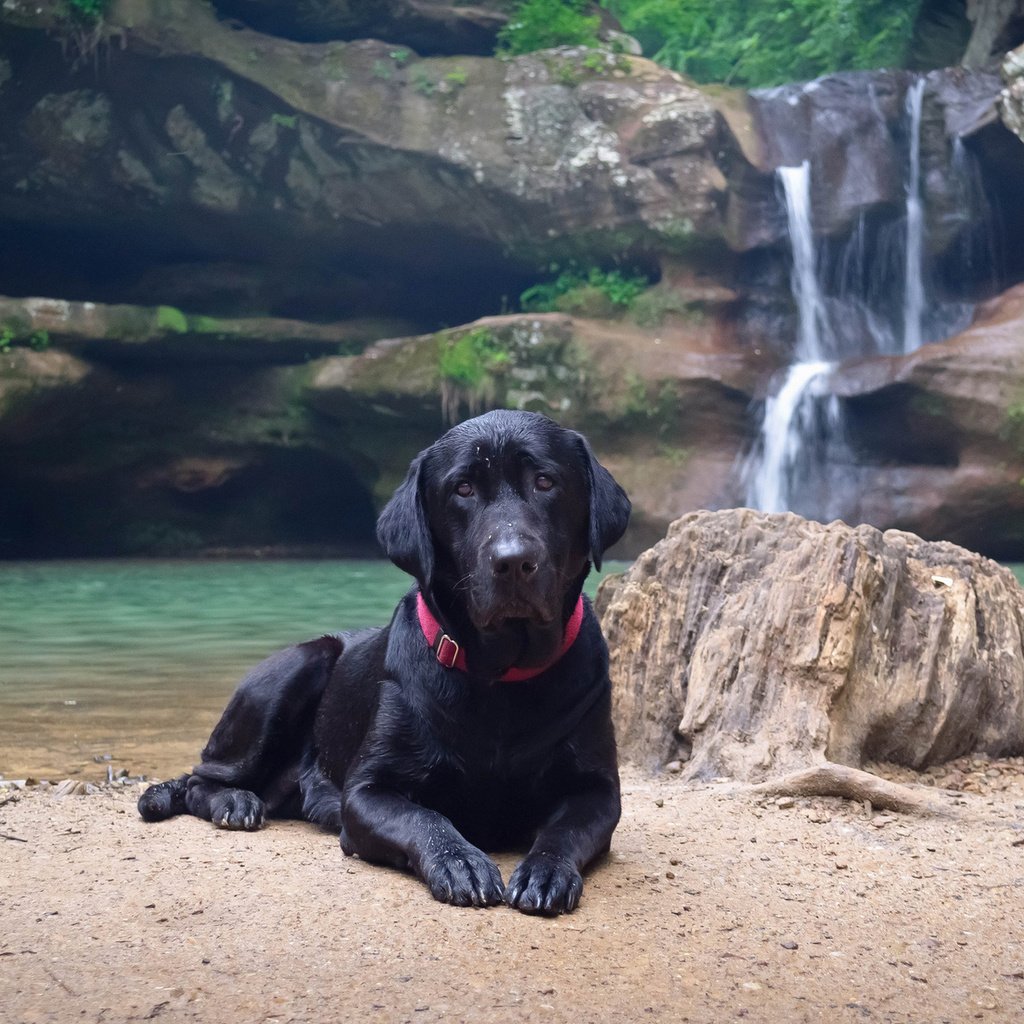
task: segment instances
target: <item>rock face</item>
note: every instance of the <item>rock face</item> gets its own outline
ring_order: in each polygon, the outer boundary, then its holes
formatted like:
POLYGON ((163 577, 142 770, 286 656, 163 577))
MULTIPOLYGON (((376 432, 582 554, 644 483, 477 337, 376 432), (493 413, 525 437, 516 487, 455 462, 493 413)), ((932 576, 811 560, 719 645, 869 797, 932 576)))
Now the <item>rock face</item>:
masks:
MULTIPOLYGON (((0 15, 7 22, 0 47, 6 78, 0 89, 0 226, 25 250, 52 258, 16 262, 0 253, 1 292, 122 301, 144 272, 168 264, 253 264, 271 271, 277 288, 293 283, 267 312, 291 317, 299 305, 336 320, 347 312, 413 317, 427 328, 496 311, 545 271, 550 261, 576 257, 588 264, 631 259, 656 268, 660 253, 723 250, 720 204, 726 182, 717 162, 736 145, 710 100, 682 78, 646 60, 584 49, 559 49, 507 60, 469 56, 423 58, 398 42, 367 39, 306 44, 229 25, 201 0, 118 0, 108 15, 108 38, 95 72, 73 65, 41 30, 53 26, 57 7, 11 1, 0 15), (73 232, 80 244, 70 250, 63 232, 73 232), (69 278, 84 294, 67 294, 69 278), (91 248, 92 261, 73 258, 91 248)), ((192 295, 196 312, 221 312, 212 296, 192 295)))
POLYGON ((732 511, 691 513, 673 524, 666 539, 640 557, 624 576, 604 583, 597 602, 610 647, 617 735, 624 756, 652 767, 682 756, 689 779, 725 777, 756 781, 773 774, 831 761, 858 768, 865 760, 889 761, 919 768, 967 753, 1020 754, 1024 749, 1024 595, 1009 570, 949 543, 930 543, 903 532, 811 523, 795 516, 732 511))
POLYGON ((851 437, 860 455, 858 516, 869 522, 880 521, 930 537, 942 537, 997 557, 1016 558, 1024 528, 1024 352, 1020 342, 1024 328, 1024 286, 1019 285, 979 307, 974 324, 956 337, 924 346, 906 357, 870 359, 846 366, 837 373, 833 384, 847 404, 851 437))
MULTIPOLYGON (((743 93, 701 89, 652 62, 602 49, 562 48, 507 60, 484 56, 510 4, 396 0, 374 4, 341 0, 112 0, 97 31, 70 18, 66 0, 6 0, 0 7, 0 529, 0 555, 194 551, 274 545, 298 545, 371 544, 373 514, 409 457, 456 416, 499 404, 541 409, 587 432, 632 495, 637 513, 623 554, 642 550, 687 508, 736 504, 735 465, 757 431, 756 412, 796 334, 784 213, 773 180, 773 163, 813 156, 827 173, 816 201, 822 258, 841 264, 844 240, 890 242, 902 232, 904 173, 888 142, 906 143, 906 74, 841 76, 778 93, 797 130, 785 145, 759 146, 743 93), (654 281, 632 316, 586 304, 543 317, 494 317, 570 260, 582 270, 640 269, 654 281), (344 514, 314 513, 308 538, 284 496, 305 490, 312 506, 338 501, 344 514), (442 362, 471 352, 477 363, 453 374, 442 362), (56 510, 73 500, 79 514, 61 519, 56 510)), ((988 319, 958 340, 900 362, 874 360, 843 368, 840 388, 851 413, 866 517, 1023 558, 1016 345, 988 319)), ((969 302, 1024 277, 1024 249, 1009 246, 1006 273, 982 282, 979 231, 956 204, 950 153, 981 154, 980 189, 996 201, 1009 238, 1024 233, 1024 208, 1016 194, 1024 148, 995 118, 995 77, 947 72, 928 75, 922 142, 928 245, 944 299, 969 302)), ((886 262, 872 251, 861 263, 890 306, 901 305, 886 262)))
POLYGON ((447 3, 440 0, 380 0, 371 3, 342 0, 216 0, 216 9, 223 15, 234 18, 262 32, 305 41, 370 38, 382 39, 409 46, 421 54, 468 54, 489 55, 494 49, 498 31, 508 21, 508 12, 514 5, 511 0, 471 5, 447 3))

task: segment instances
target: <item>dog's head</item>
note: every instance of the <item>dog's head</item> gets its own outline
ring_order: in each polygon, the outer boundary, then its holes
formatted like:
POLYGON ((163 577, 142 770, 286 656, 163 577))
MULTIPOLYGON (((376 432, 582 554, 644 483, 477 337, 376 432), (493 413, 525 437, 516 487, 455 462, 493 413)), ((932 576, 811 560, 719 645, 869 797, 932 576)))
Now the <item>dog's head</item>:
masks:
POLYGON ((378 522, 378 538, 389 559, 416 578, 425 594, 433 594, 443 604, 457 602, 477 630, 495 630, 514 620, 545 627, 564 617, 567 593, 582 582, 591 561, 599 568, 604 551, 621 537, 628 523, 630 504, 626 494, 594 456, 586 439, 536 413, 496 411, 459 424, 414 459, 406 478, 382 512, 378 522))

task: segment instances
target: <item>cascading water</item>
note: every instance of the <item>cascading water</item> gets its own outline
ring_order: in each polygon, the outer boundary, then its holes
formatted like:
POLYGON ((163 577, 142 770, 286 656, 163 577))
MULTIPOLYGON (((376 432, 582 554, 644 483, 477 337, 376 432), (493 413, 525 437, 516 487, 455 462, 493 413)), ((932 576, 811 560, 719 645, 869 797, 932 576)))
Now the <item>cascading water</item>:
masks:
POLYGON ((921 197, 920 160, 921 139, 920 132, 925 79, 920 77, 908 88, 906 103, 910 124, 909 169, 906 188, 906 209, 907 235, 905 268, 904 325, 902 354, 916 350, 922 343, 921 321, 924 304, 923 261, 924 210, 921 197))
POLYGON ((795 492, 824 477, 830 452, 840 440, 842 425, 838 400, 822 388, 836 364, 827 346, 826 311, 816 271, 815 248, 811 222, 809 161, 804 161, 799 167, 780 167, 777 173, 783 189, 793 256, 791 284, 798 311, 798 332, 795 350, 796 361, 789 367, 776 394, 767 397, 757 458, 748 469, 747 504, 764 511, 779 512, 790 509, 795 492))
MULTIPOLYGON (((816 234, 812 211, 816 169, 831 159, 816 151, 823 144, 814 134, 835 129, 828 119, 808 125, 802 106, 821 83, 767 91, 754 98, 774 110, 779 131, 794 137, 775 140, 774 150, 781 163, 775 174, 784 200, 792 256, 791 289, 798 316, 792 364, 780 374, 766 399, 758 440, 739 468, 747 505, 766 511, 795 511, 810 518, 855 517, 856 474, 841 402, 830 390, 830 379, 838 366, 848 360, 879 355, 905 355, 931 340, 945 337, 966 324, 972 307, 964 303, 942 303, 928 293, 921 137, 926 79, 920 76, 907 86, 898 131, 892 130, 870 77, 846 76, 841 85, 859 104, 851 123, 842 124, 839 136, 850 149, 841 153, 853 169, 843 183, 856 197, 858 146, 868 137, 876 150, 888 153, 897 174, 902 166, 904 204, 901 216, 882 218, 865 202, 842 240, 816 234)), ((954 159, 950 174, 958 172, 954 159)))

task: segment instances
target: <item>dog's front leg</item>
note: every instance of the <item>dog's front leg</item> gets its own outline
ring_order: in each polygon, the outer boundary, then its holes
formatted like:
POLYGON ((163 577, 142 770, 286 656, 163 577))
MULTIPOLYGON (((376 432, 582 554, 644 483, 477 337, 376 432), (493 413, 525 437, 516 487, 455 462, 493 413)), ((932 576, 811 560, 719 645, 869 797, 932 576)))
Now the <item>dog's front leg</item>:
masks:
POLYGON ((364 782, 346 790, 342 812, 341 847, 346 855, 356 854, 365 860, 410 869, 423 880, 437 900, 460 906, 486 906, 500 904, 504 899, 504 888, 499 870, 493 861, 461 835, 448 818, 378 784, 364 782))
POLYGON ((510 877, 505 896, 508 905, 526 913, 553 915, 574 910, 579 902, 583 887, 582 871, 594 860, 609 849, 611 837, 620 816, 620 799, 617 778, 595 778, 585 787, 564 798, 538 833, 529 852, 510 877))

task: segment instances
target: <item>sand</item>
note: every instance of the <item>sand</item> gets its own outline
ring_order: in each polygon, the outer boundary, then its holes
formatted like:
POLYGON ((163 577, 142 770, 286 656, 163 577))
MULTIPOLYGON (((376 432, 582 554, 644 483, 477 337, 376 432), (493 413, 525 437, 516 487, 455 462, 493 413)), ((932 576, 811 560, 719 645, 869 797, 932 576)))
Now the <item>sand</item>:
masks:
MULTIPOLYGON (((139 785, 104 786, 87 796, 56 796, 52 788, 0 788, 0 1022, 221 1021, 521 1022, 690 1021, 958 1022, 1024 1021, 1024 770, 1020 763, 979 761, 963 766, 968 791, 939 795, 953 816, 920 818, 886 814, 838 798, 758 799, 726 784, 690 788, 674 779, 624 771, 624 814, 610 857, 590 873, 581 906, 573 915, 548 920, 504 909, 458 909, 436 903, 414 877, 342 857, 335 838, 303 823, 277 822, 254 834, 221 831, 190 817, 147 826, 134 812, 139 785)), ((506 879, 516 858, 497 858, 506 879)))

